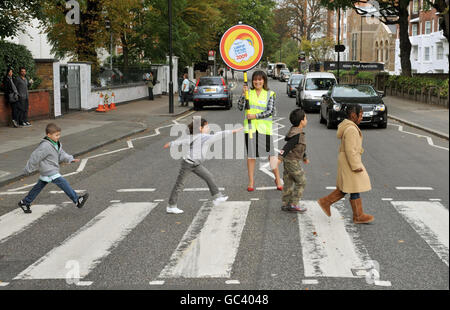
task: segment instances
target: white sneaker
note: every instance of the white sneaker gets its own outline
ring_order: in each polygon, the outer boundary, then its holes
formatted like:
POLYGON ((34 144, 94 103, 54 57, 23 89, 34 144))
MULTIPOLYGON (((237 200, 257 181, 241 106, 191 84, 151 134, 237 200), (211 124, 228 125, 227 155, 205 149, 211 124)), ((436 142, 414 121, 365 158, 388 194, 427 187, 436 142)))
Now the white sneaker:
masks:
POLYGON ((166 209, 166 212, 170 214, 180 214, 184 212, 184 211, 178 208, 176 207, 178 206, 171 206, 173 207, 168 206, 166 209))
POLYGON ((222 202, 223 202, 227 201, 229 197, 227 196, 222 195, 224 194, 219 193, 215 199, 213 201, 214 206, 216 206, 220 204, 222 202))

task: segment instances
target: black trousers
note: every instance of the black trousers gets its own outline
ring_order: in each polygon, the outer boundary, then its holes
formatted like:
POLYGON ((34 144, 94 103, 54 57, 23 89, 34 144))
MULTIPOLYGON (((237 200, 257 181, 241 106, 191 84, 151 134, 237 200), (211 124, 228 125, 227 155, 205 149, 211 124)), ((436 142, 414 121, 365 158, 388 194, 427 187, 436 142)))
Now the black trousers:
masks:
POLYGON ((149 99, 150 100, 154 100, 153 91, 153 87, 148 87, 149 99))
POLYGON ((12 120, 16 120, 14 121, 18 122, 18 117, 20 110, 19 112, 18 104, 20 103, 16 102, 13 102, 15 103, 10 103, 12 114, 12 120))
POLYGON ((28 115, 29 103, 28 98, 26 99, 20 99, 18 103, 15 103, 16 106, 17 104, 17 122, 21 125, 27 122, 28 122, 28 115))

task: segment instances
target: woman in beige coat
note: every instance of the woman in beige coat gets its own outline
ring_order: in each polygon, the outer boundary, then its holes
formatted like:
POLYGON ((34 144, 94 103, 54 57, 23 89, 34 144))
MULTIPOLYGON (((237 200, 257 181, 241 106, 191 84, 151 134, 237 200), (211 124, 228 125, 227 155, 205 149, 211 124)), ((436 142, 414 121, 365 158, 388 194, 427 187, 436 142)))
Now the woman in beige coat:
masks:
POLYGON ((362 119, 363 112, 361 105, 347 105, 347 118, 339 124, 337 132, 337 138, 341 140, 338 158, 338 166, 336 188, 331 194, 318 200, 319 204, 326 215, 331 216, 330 206, 334 203, 343 198, 346 193, 350 193, 350 202, 353 212, 353 219, 354 223, 359 224, 372 222, 375 218, 371 215, 363 213, 362 206, 362 202, 359 193, 371 190, 371 185, 369 176, 361 160, 361 155, 363 154, 362 141, 362 134, 358 126, 362 119))

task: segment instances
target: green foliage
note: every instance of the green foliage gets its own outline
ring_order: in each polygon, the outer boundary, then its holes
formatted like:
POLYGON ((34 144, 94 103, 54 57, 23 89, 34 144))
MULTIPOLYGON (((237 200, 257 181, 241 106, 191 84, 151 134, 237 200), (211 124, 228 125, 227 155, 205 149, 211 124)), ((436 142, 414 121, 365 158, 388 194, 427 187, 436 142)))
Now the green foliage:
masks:
POLYGON ((397 76, 393 75, 388 78, 386 85, 398 89, 405 89, 409 92, 421 92, 422 90, 427 93, 427 92, 431 91, 433 95, 437 95, 438 91, 441 97, 448 97, 449 79, 444 80, 436 79, 425 77, 417 77, 397 76))
POLYGON ((375 80, 376 74, 375 72, 365 71, 361 71, 355 76, 359 79, 364 80, 371 80, 373 83, 375 80))
POLYGON ((3 41, 0 41, 0 69, 1 79, 5 76, 7 68, 11 67, 15 76, 18 76, 20 67, 24 67, 27 71, 27 76, 32 79, 34 83, 31 88, 33 89, 37 88, 42 80, 36 76, 35 69, 35 63, 31 53, 25 46, 3 41))
POLYGON ((31 19, 33 17, 38 15, 40 6, 40 1, 34 0, 29 0, 25 1, 21 0, 4 0, 0 2, 0 40, 8 37, 15 36, 19 31, 23 30, 26 25, 31 19))

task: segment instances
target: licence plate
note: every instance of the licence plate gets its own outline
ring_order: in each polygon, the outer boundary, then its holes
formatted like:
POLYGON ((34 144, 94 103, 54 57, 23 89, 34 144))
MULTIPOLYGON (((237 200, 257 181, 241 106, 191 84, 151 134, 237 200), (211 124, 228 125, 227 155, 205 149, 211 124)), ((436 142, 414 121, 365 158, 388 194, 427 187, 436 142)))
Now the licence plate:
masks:
POLYGON ((363 117, 369 117, 373 116, 373 111, 369 111, 367 112, 363 112, 363 117))
POLYGON ((215 93, 216 91, 216 89, 213 89, 209 88, 204 90, 206 91, 204 92, 211 93, 215 93))
POLYGON ((322 103, 319 102, 317 102, 316 105, 318 106, 322 103))

